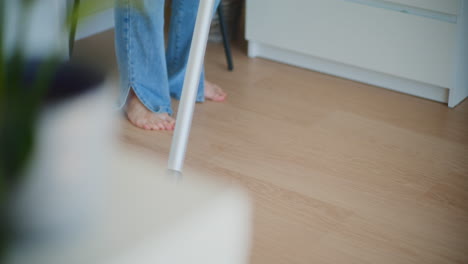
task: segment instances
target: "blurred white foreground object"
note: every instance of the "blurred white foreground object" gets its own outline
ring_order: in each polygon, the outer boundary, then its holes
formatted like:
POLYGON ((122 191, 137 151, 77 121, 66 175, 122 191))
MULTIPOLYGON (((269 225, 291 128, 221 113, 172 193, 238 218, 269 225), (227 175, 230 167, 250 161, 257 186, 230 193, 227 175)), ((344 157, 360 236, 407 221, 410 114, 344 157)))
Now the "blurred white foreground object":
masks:
POLYGON ((168 165, 169 170, 181 173, 183 166, 191 125, 196 98, 196 95, 203 64, 211 20, 214 8, 214 0, 200 0, 200 3, 193 37, 188 62, 182 94, 177 115, 176 125, 172 142, 168 165))
POLYGON ((136 153, 116 147, 117 131, 111 105, 112 97, 101 89, 88 92, 73 99, 47 108, 42 114, 38 128, 37 146, 26 180, 15 197, 14 210, 15 227, 22 235, 9 251, 5 264, 169 264, 246 264, 249 258, 251 214, 250 204, 246 194, 239 188, 231 184, 201 176, 195 171, 190 170, 190 177, 176 182, 166 176, 165 158, 155 159, 153 153, 136 153))
POLYGON ((41 111, 36 129, 35 144, 34 152, 25 173, 25 178, 13 197, 11 213, 15 224, 15 230, 21 234, 19 244, 27 244, 33 241, 37 243, 52 241, 63 241, 79 235, 83 229, 87 228, 102 210, 102 202, 105 197, 108 183, 111 178, 111 168, 109 160, 113 147, 117 141, 115 135, 117 120, 112 112, 111 95, 107 89, 93 89, 66 101, 47 106, 41 111))
POLYGON ((84 264, 188 264, 245 264, 249 262, 251 215, 249 200, 243 191, 229 184, 202 177, 193 172, 181 182, 175 183, 165 177, 165 169, 163 160, 155 164, 154 160, 144 155, 131 154, 126 150, 113 159, 113 178, 107 184, 106 195, 103 201, 99 201, 101 210, 95 217, 87 220, 84 226, 77 226, 75 222, 68 227, 72 230, 79 230, 63 238, 17 248, 7 264, 84 264))

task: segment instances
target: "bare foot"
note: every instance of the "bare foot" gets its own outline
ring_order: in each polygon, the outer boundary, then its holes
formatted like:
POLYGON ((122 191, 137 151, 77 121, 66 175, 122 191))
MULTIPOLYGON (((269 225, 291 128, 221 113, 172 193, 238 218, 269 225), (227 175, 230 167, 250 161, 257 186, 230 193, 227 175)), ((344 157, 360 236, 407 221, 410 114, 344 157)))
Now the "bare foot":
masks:
POLYGON ((132 124, 140 128, 147 130, 174 130, 175 120, 166 113, 155 113, 150 111, 143 105, 135 94, 132 89, 129 95, 128 101, 125 110, 128 118, 132 124))
POLYGON ((219 86, 215 84, 205 80, 205 98, 212 101, 218 102, 222 102, 226 99, 227 95, 219 86))

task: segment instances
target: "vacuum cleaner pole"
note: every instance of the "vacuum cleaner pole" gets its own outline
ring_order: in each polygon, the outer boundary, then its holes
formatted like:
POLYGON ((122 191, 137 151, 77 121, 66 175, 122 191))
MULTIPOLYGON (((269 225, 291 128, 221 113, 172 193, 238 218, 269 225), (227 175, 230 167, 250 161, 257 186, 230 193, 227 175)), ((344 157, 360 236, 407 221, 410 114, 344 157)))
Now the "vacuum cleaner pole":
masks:
POLYGON ((200 0, 199 8, 189 56, 187 69, 186 71, 182 94, 177 114, 177 119, 170 152, 168 166, 168 170, 178 173, 182 172, 184 160, 186 152, 193 114, 199 82, 203 64, 211 20, 214 8, 214 0, 200 0))

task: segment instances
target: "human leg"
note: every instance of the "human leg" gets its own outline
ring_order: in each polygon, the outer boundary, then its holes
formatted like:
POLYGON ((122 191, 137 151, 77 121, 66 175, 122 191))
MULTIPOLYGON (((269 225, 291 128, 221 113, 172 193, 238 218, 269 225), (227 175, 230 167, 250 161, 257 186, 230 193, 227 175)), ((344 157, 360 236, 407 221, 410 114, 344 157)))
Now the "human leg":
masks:
POLYGON ((127 115, 132 123, 139 127, 147 129, 169 129, 174 121, 168 116, 172 113, 165 56, 164 37, 164 0, 117 0, 117 5, 115 9, 115 42, 117 59, 119 67, 121 87, 119 98, 119 107, 126 105, 127 115))
MULTIPOLYGON (((181 94, 190 51, 191 43, 195 25, 198 7, 199 7, 199 0, 173 0, 172 7, 171 21, 168 40, 168 45, 166 52, 168 74, 170 94, 177 99, 180 99, 181 94)), ((226 96, 220 87, 209 82, 205 83, 204 70, 203 70, 200 78, 197 95, 197 102, 203 102, 205 98, 206 98, 216 101, 222 101, 226 96)), ((221 0, 215 0, 215 11, 221 0)))

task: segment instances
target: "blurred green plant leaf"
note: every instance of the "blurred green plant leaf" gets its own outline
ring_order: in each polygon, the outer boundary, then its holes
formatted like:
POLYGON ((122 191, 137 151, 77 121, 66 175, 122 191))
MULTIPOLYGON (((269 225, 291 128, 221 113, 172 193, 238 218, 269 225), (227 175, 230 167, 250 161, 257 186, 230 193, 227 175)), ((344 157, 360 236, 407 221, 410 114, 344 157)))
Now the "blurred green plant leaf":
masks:
MULTIPOLYGON (((23 53, 22 46, 17 43, 23 43, 27 29, 23 20, 18 26, 18 32, 10 55, 5 54, 5 23, 6 1, 0 0, 0 147, 0 263, 2 263, 2 257, 10 236, 5 204, 10 191, 19 181, 32 150, 35 132, 36 120, 41 103, 50 84, 58 62, 57 57, 53 56, 44 59, 33 78, 32 82, 25 82, 26 60, 23 53)), ((23 14, 27 14, 35 0, 16 0, 23 14)))
MULTIPOLYGON (((13 185, 20 181, 20 177, 34 146, 35 125, 39 110, 45 94, 49 87, 55 71, 60 61, 59 57, 53 56, 44 59, 36 73, 31 83, 26 83, 24 79, 26 60, 24 56, 21 43, 23 43, 25 35, 28 29, 24 20, 19 24, 17 37, 14 41, 12 54, 5 54, 5 24, 6 0, 0 0, 0 264, 6 246, 8 246, 9 233, 8 224, 3 217, 5 216, 5 204, 6 198, 13 185)), ((64 23, 64 28, 70 27, 72 21, 85 18, 102 11, 114 8, 116 0, 81 0, 79 9, 69 13, 67 19, 64 23)), ((27 14, 37 0, 10 0, 18 2, 23 14, 27 14)), ((142 5, 142 0, 135 0, 130 4, 137 8, 142 5)))
POLYGON ((94 0, 81 0, 80 6, 79 17, 82 18, 87 17, 92 15, 114 7, 115 5, 115 0, 102 0, 98 1, 94 0))
MULTIPOLYGON (((118 0, 80 0, 79 12, 76 16, 80 19, 84 19, 97 13, 114 8, 119 6, 118 0)), ((133 0, 124 4, 129 6, 135 8, 139 10, 143 10, 143 6, 144 4, 143 0, 133 0)))

